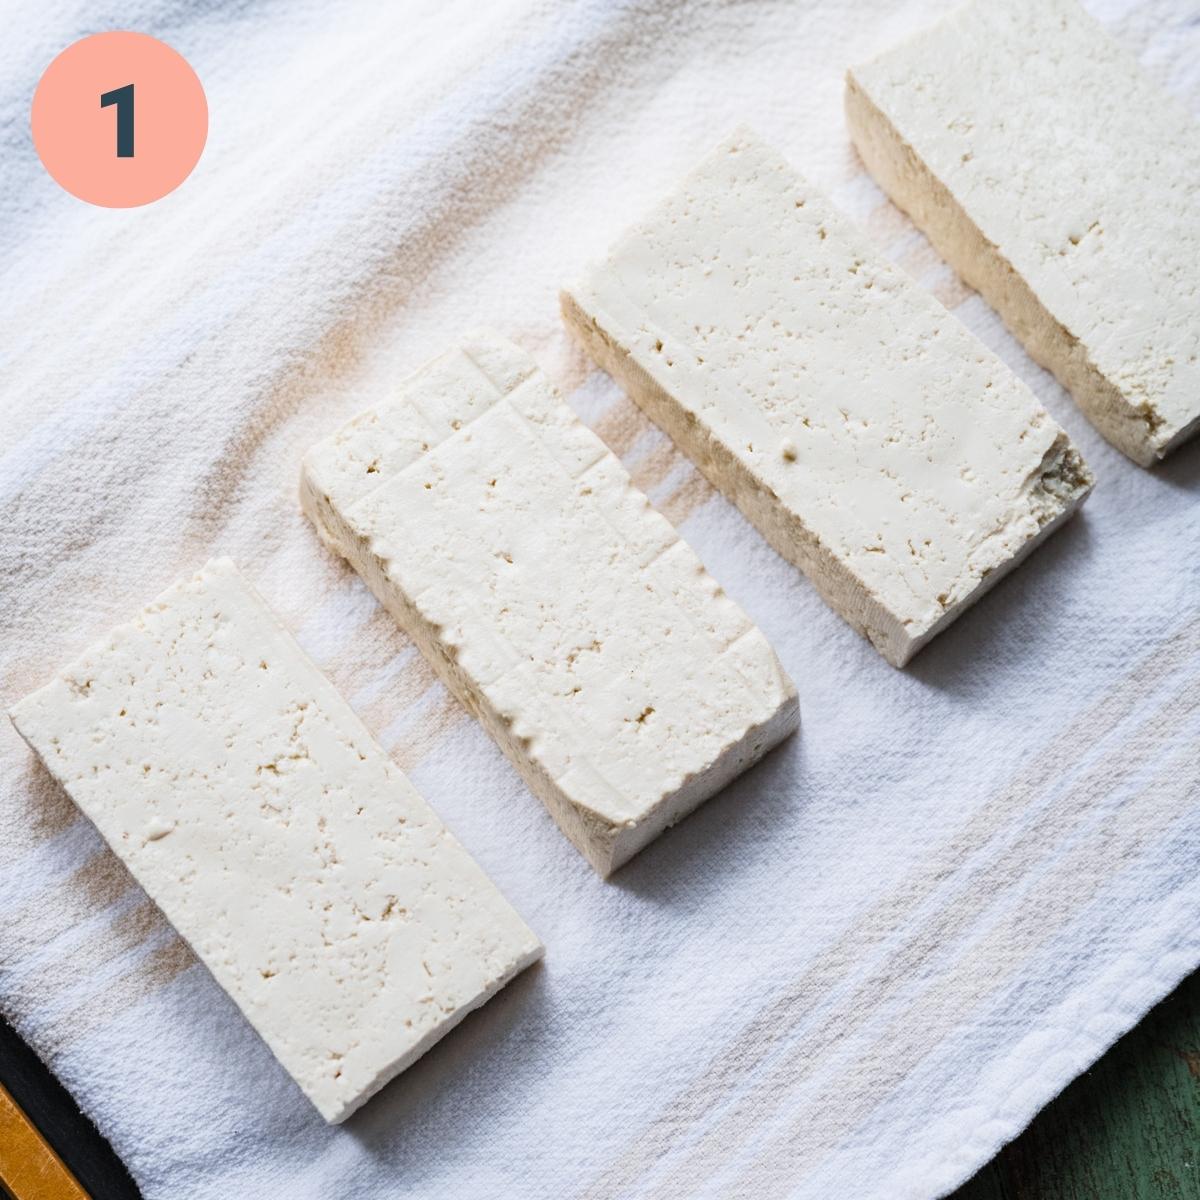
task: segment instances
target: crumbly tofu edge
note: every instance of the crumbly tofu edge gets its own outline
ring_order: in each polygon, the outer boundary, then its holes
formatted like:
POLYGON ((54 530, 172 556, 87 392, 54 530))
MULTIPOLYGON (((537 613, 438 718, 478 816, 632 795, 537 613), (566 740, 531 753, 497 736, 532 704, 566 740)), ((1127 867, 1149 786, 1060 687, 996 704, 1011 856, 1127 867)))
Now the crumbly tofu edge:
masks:
POLYGON ((648 844, 721 789, 796 730, 799 724, 799 704, 795 687, 780 667, 785 699, 766 722, 749 726, 740 738, 725 747, 706 769, 689 777, 640 820, 618 823, 568 797, 530 752, 530 739, 516 734, 511 718, 501 714, 463 671, 451 649, 413 603, 389 581, 386 562, 373 552, 370 539, 362 537, 335 508, 321 477, 321 442, 303 460, 300 488, 301 506, 327 547, 351 565, 424 656, 444 685, 482 725, 517 769, 529 789, 543 803, 560 828, 601 877, 607 878, 648 844))
POLYGON ((954 270, 994 308, 1034 361, 1052 372, 1104 438, 1135 462, 1148 468, 1200 430, 1200 417, 1183 427, 1171 428, 1149 404, 1131 405, 1119 388, 1094 365, 1084 345, 1049 312, 1032 289, 995 244, 987 239, 949 190, 928 167, 870 95, 871 64, 847 70, 844 103, 851 138, 870 173, 895 204, 907 214, 954 270))
POLYGON ((1002 565, 979 580, 975 588, 942 613, 935 623, 924 628, 909 629, 867 589, 804 523, 801 517, 781 504, 773 494, 688 408, 650 376, 605 326, 613 325, 581 285, 570 284, 559 293, 563 320, 595 362, 612 376, 647 415, 673 439, 715 488, 732 501, 780 555, 803 571, 829 606, 875 647, 892 666, 904 667, 916 653, 992 587, 1075 512, 1091 490, 1092 475, 1064 432, 1059 434, 1040 465, 1030 493, 1030 504, 1039 522, 1039 531, 1002 565))

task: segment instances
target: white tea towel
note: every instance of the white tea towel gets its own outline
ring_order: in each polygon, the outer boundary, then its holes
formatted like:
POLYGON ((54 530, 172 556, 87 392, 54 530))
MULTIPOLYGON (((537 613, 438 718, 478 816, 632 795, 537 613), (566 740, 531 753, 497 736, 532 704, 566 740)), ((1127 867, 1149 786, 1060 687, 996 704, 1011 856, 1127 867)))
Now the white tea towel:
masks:
MULTIPOLYGON (((1144 472, 1110 449, 863 175, 841 119, 842 70, 945 10, 944 0, 434 4, 136 0, 60 6, 9 0, 0 74, 0 351, 0 703, 8 704, 162 588, 213 554, 231 554, 546 943, 547 956, 342 1127, 328 1128, 10 728, 0 729, 0 1005, 114 1144, 150 1200, 249 1197, 931 1198, 960 1183, 1200 960, 1200 519, 1200 447, 1144 472), (556 287, 741 120, 778 146, 1013 366, 1081 446, 1099 480, 1085 511, 901 673, 887 666, 574 348, 557 320, 556 287), (297 508, 301 453, 470 325, 490 323, 531 351, 772 640, 801 691, 802 733, 605 883, 596 877, 350 571, 324 551, 297 508), (212 133, 197 171, 176 193, 140 211, 93 210, 59 191, 32 156, 27 109, 40 69, 75 37, 111 26, 154 33, 187 56, 207 88, 212 133)), ((1093 0, 1093 10, 1165 85, 1200 110, 1200 12, 1194 0, 1093 0)))

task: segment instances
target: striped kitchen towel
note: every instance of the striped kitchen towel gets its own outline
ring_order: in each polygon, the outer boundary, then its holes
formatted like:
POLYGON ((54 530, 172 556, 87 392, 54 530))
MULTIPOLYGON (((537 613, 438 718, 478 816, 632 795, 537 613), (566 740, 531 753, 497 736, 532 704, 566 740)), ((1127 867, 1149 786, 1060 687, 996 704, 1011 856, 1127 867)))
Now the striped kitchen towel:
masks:
MULTIPOLYGON (((234 557, 399 763, 548 944, 546 964, 525 974, 341 1128, 326 1127, 234 1008, 8 726, 0 727, 0 1007, 70 1088, 153 1200, 252 1197, 929 1198, 954 1188, 1200 961, 1200 446, 1144 472, 1109 447, 863 174, 841 119, 842 70, 945 10, 944 0, 407 4, 140 0, 59 6, 11 0, 0 56, 0 704, 7 705, 177 577, 218 553, 234 557), (1085 511, 901 673, 855 636, 573 345, 558 324, 556 287, 742 119, 776 144, 1026 379, 1088 457, 1099 482, 1085 511), (802 733, 605 883, 596 877, 352 573, 323 549, 297 507, 301 453, 470 325, 490 323, 531 351, 775 644, 801 695, 802 733), (111 26, 144 30, 179 48, 207 86, 212 133, 196 173, 173 195, 140 211, 90 209, 56 188, 31 151, 27 110, 38 73, 72 39, 111 26)), ((1093 11, 1162 83, 1200 111, 1200 13, 1194 0, 1092 0, 1093 11)))

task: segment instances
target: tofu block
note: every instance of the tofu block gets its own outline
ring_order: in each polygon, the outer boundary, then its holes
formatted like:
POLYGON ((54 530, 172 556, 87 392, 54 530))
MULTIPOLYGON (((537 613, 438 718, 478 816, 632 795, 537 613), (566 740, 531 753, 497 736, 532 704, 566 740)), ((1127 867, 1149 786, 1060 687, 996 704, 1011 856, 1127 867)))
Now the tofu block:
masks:
POLYGON ((763 635, 723 592, 665 518, 656 512, 603 442, 577 419, 526 354, 497 335, 482 331, 467 337, 400 385, 396 398, 362 415, 307 454, 302 471, 302 505, 329 546, 352 564, 465 706, 477 716, 577 848, 601 875, 607 875, 796 729, 797 694, 763 635))
POLYGON ((846 109, 854 144, 882 188, 905 210, 955 270, 995 308, 1034 359, 1054 373, 1105 439, 1144 467, 1163 457, 1200 428, 1200 125, 1180 102, 1161 91, 1073 0, 975 0, 934 27, 847 74, 846 109))
POLYGON ((277 1058, 327 1121, 340 1122, 541 954, 542 945, 479 867, 438 819, 229 560, 214 560, 192 578, 180 582, 10 711, 18 730, 258 1031, 277 1058))
POLYGON ((672 193, 561 294, 564 320, 598 364, 612 374, 782 556, 802 569, 828 603, 895 665, 903 665, 1073 512, 1091 487, 1091 475, 1063 431, 1005 366, 926 292, 874 249, 860 232, 776 153, 745 129, 732 135, 672 193))

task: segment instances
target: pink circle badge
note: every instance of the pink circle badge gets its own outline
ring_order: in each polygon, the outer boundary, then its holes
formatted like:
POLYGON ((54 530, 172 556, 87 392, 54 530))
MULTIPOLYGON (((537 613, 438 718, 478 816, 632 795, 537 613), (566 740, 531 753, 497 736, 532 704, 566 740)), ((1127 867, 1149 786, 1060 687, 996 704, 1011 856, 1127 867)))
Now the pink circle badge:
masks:
POLYGON ((208 129, 208 107, 202 85, 189 64, 173 49, 152 37, 131 31, 94 34, 71 45, 56 57, 39 80, 32 105, 32 131, 35 148, 46 170, 64 189, 86 202, 112 208, 136 207, 160 199, 180 185, 193 170, 204 148, 208 129))

